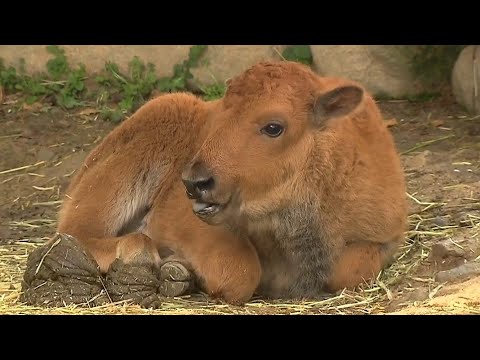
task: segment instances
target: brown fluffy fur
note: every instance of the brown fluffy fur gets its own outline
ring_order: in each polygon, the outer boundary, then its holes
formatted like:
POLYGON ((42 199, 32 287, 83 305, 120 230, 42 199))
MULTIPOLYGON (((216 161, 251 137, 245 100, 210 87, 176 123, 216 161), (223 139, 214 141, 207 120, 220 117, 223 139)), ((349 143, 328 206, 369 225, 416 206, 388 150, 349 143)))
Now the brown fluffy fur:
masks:
POLYGON ((150 101, 112 132, 88 156, 67 190, 59 221, 58 231, 75 236, 91 253, 104 272, 117 256, 128 262, 161 263, 159 251, 167 247, 187 261, 204 284, 205 290, 232 303, 244 303, 256 292, 271 297, 307 297, 356 285, 377 275, 403 240, 406 218, 406 206, 403 174, 393 141, 372 98, 358 84, 342 79, 319 77, 302 65, 288 62, 258 64, 231 81, 225 97, 215 102, 205 102, 189 94, 164 95, 150 101), (213 218, 203 221, 193 213, 180 177, 195 178, 195 164, 200 164, 218 180, 210 196, 218 203, 229 202, 229 206, 213 218), (363 91, 359 105, 345 93, 346 113, 324 112, 331 102, 324 94, 342 86, 351 86, 363 91), (279 138, 268 138, 259 130, 273 118, 280 119, 287 128, 279 138))

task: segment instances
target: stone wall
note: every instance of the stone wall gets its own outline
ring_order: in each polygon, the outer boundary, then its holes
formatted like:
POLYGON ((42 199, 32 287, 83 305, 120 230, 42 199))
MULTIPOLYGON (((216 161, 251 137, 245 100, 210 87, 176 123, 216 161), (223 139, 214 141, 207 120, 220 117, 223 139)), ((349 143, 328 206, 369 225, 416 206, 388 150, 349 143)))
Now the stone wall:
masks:
MULTIPOLYGON (((424 90, 415 81, 409 69, 409 60, 399 52, 396 46, 368 45, 311 45, 313 60, 312 68, 321 75, 347 77, 362 83, 375 95, 399 97, 420 93, 424 90)), ((167 76, 172 74, 173 66, 187 58, 190 45, 62 45, 71 64, 80 63, 85 64, 88 72, 93 73, 103 69, 106 61, 112 61, 118 64, 122 71, 127 71, 128 62, 136 55, 145 61, 154 63, 159 76, 167 76)), ((217 81, 224 81, 246 69, 255 63, 264 60, 280 60, 285 45, 210 45, 204 56, 206 63, 191 71, 202 84, 217 81)), ((45 45, 26 46, 0 45, 0 58, 4 59, 6 64, 18 64, 19 58, 24 58, 29 72, 43 71, 50 56, 47 52, 45 45)))

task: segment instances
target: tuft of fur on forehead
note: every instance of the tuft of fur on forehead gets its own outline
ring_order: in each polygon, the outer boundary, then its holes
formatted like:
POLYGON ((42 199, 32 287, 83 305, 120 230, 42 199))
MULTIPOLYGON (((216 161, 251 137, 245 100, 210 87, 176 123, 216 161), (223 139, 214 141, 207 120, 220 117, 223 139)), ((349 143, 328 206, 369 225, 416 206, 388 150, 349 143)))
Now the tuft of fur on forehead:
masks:
POLYGON ((229 81, 227 90, 223 100, 226 107, 234 106, 240 103, 244 104, 249 101, 253 101, 261 97, 267 97, 277 95, 280 93, 285 94, 285 90, 292 93, 300 92, 304 94, 306 90, 313 91, 318 83, 318 79, 312 70, 306 66, 295 62, 287 61, 280 61, 278 62, 262 62, 255 65, 243 73, 235 77, 229 81))

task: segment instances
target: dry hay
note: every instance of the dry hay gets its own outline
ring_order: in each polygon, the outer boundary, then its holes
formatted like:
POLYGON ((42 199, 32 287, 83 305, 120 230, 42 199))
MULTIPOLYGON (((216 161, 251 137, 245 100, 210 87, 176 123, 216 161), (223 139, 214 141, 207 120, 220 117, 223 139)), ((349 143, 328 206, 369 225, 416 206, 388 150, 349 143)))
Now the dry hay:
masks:
POLYGON ((363 291, 355 292, 344 291, 336 296, 320 301, 311 301, 298 303, 277 301, 266 302, 256 298, 244 306, 231 306, 218 301, 197 300, 198 296, 192 297, 187 296, 179 298, 165 299, 160 310, 149 310, 124 303, 115 303, 94 307, 69 305, 61 308, 48 309, 23 305, 17 301, 20 296, 21 282, 25 265, 28 255, 33 248, 42 245, 23 241, 0 247, 0 314, 330 314, 371 313, 383 296, 381 287, 371 287, 363 291))
MULTIPOLYGON (((410 228, 407 241, 400 250, 397 261, 389 267, 374 281, 364 284, 356 291, 344 291, 335 296, 319 301, 294 302, 286 301, 277 301, 267 302, 257 298, 242 306, 232 306, 216 301, 200 300, 188 296, 179 298, 167 299, 163 302, 161 309, 155 310, 144 309, 127 303, 114 303, 91 308, 87 306, 71 306, 49 309, 22 305, 18 302, 25 263, 30 251, 44 243, 45 239, 22 241, 0 246, 0 314, 194 314, 359 314, 378 314, 385 313, 385 309, 394 297, 391 289, 397 288, 396 293, 402 293, 398 289, 398 285, 402 285, 404 290, 408 290, 408 280, 433 283, 433 279, 415 277, 414 270, 428 257, 432 242, 453 234, 456 226, 439 226, 434 224, 428 213, 434 208, 445 204, 423 203, 410 194, 409 198, 421 207, 417 213, 410 215, 410 228)), ((12 225, 19 226, 53 226, 52 220, 42 223, 26 220, 12 225)), ((441 313, 443 308, 439 308, 434 306, 417 308, 417 312, 423 309, 423 313, 441 313)), ((456 306, 456 311, 463 311, 469 313, 479 313, 474 307, 469 308, 467 303, 456 306)), ((470 227, 480 230, 480 218, 472 215, 470 227)), ((439 287, 431 289, 431 294, 435 294, 439 287)), ((406 310, 405 313, 416 313, 412 310, 406 310)))

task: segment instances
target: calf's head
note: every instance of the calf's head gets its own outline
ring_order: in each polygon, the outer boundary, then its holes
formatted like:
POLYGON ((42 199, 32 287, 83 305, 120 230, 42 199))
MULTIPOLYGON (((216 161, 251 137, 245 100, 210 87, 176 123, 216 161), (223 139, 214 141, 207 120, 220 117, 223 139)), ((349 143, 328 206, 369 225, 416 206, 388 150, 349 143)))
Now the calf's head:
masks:
POLYGON ((309 155, 315 146, 315 139, 331 121, 348 115, 362 103, 364 90, 354 83, 343 82, 339 85, 318 77, 309 69, 300 64, 289 62, 257 64, 230 82, 225 96, 211 115, 212 130, 198 152, 182 172, 182 179, 196 215, 209 224, 234 223, 240 218, 259 218, 280 209, 290 202, 300 189, 301 177, 309 155))

